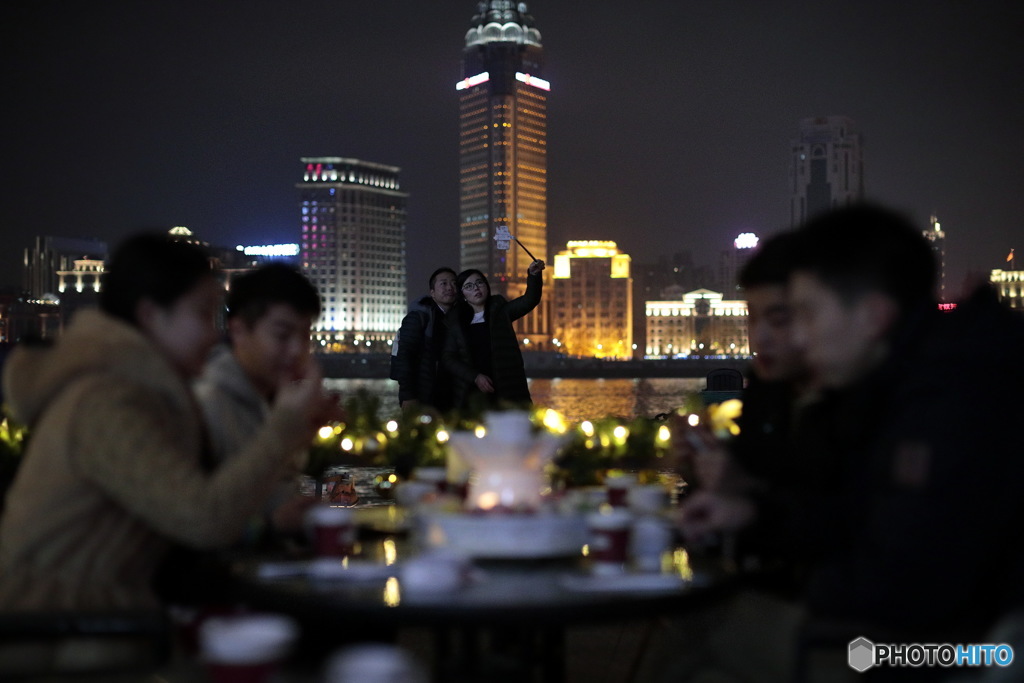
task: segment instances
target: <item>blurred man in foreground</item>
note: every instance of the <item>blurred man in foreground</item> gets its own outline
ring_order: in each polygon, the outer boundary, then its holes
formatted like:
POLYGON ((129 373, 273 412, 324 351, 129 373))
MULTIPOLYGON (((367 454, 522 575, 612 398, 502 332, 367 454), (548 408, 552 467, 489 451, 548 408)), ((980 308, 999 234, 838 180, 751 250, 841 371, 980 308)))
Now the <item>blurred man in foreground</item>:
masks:
MULTIPOLYGON (((747 495, 698 491, 684 503, 680 525, 687 538, 698 539, 710 533, 745 529, 786 552, 792 564, 805 567, 807 577, 797 604, 811 624, 846 624, 849 637, 885 638, 899 632, 904 642, 980 642, 995 621, 1020 603, 1021 550, 1018 544, 1005 544, 1006 530, 1024 527, 1024 506, 1015 488, 1024 475, 1024 462, 1015 443, 1016 422, 1024 412, 1023 322, 998 305, 990 291, 979 291, 949 315, 938 314, 934 293, 935 264, 922 234, 901 216, 885 209, 858 205, 824 214, 799 230, 790 294, 796 318, 795 336, 822 397, 803 412, 791 446, 794 465, 790 479, 747 495)), ((831 663, 841 672, 846 665, 844 640, 831 663)))
MULTIPOLYGON (((298 376, 310 361, 310 326, 320 310, 320 298, 314 287, 294 268, 279 263, 262 266, 233 279, 226 301, 229 345, 217 349, 194 385, 194 391, 204 413, 213 461, 219 465, 236 456, 258 433, 268 414, 278 387, 298 376)), ((305 451, 296 451, 292 473, 284 479, 267 505, 265 522, 281 531, 298 531, 305 511, 316 499, 299 495, 296 476, 305 451)))

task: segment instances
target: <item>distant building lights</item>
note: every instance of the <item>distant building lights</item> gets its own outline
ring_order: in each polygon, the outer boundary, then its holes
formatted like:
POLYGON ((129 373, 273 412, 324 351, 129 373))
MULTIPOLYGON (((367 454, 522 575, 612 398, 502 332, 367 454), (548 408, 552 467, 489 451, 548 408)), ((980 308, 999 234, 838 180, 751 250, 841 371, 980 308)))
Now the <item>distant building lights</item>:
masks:
POLYGON ((550 91, 550 82, 543 79, 519 72, 516 72, 515 76, 517 80, 536 88, 547 91, 550 91))
POLYGON ((457 83, 456 88, 457 91, 467 89, 482 83, 489 81, 489 72, 483 72, 467 78, 457 83))
POLYGON ((265 245, 249 246, 237 245, 236 250, 241 251, 247 256, 295 256, 299 254, 299 244, 279 244, 277 245, 265 245))
POLYGON ((750 249, 754 248, 758 245, 759 239, 754 233, 742 233, 734 240, 734 246, 738 249, 750 249))

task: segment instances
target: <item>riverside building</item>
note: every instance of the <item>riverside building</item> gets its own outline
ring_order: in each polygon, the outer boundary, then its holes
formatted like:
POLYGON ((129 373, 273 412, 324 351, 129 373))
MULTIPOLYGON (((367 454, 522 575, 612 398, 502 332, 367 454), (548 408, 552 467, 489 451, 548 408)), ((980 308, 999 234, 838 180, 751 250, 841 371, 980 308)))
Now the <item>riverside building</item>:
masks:
POLYGON ((1024 270, 1009 270, 995 269, 990 272, 990 281, 996 290, 998 298, 1012 309, 1024 313, 1024 270))
POLYGON ((646 301, 646 358, 657 358, 748 357, 750 353, 747 326, 747 301, 724 299, 722 293, 704 289, 699 289, 684 294, 681 299, 668 301, 646 301))
POLYGON ((302 271, 320 294, 322 311, 311 332, 313 344, 324 352, 386 352, 406 312, 406 202, 408 194, 400 190, 399 167, 339 157, 303 158, 303 180, 296 185, 300 196, 300 228, 299 259, 302 271))
MULTIPOLYGON (((492 293, 514 298, 525 292, 526 272, 531 260, 526 250, 539 259, 547 260, 546 165, 547 99, 551 86, 542 76, 542 40, 525 3, 502 0, 480 2, 465 38, 462 61, 462 79, 455 86, 459 102, 460 269, 477 268, 488 276, 492 293), (494 238, 498 228, 505 228, 526 247, 525 250, 513 241, 509 250, 498 249, 494 238)), ((542 349, 549 348, 548 314, 550 297, 544 296, 539 307, 515 324, 520 338, 532 340, 525 348, 542 349)))
POLYGON ((624 359, 632 358, 632 284, 629 255, 619 252, 615 241, 569 241, 565 250, 555 255, 551 299, 553 346, 572 356, 624 359))

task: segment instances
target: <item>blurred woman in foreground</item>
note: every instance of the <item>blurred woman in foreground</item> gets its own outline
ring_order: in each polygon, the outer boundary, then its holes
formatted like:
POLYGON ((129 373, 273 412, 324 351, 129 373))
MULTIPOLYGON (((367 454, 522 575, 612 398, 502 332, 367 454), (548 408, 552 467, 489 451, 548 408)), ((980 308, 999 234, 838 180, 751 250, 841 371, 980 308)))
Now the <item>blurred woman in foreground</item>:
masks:
POLYGON ((319 372, 311 365, 301 380, 280 386, 269 418, 245 453, 213 470, 206 459, 202 421, 187 382, 199 372, 217 336, 215 320, 223 293, 201 248, 160 235, 139 235, 124 242, 113 255, 100 296, 100 310, 83 310, 52 347, 18 347, 9 358, 4 372, 5 393, 15 418, 30 427, 30 441, 0 520, 0 611, 75 609, 149 608, 159 605, 151 584, 156 568, 173 542, 199 550, 228 545, 240 537, 248 517, 259 510, 295 450, 308 444, 323 400, 319 372))

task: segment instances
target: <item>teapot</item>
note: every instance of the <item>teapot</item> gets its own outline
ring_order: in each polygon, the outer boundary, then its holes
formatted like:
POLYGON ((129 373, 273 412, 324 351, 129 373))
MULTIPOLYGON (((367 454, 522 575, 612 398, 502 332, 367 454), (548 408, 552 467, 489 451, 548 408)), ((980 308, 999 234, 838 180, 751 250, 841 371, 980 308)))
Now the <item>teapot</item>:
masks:
POLYGON ((545 484, 544 470, 564 441, 564 437, 544 432, 533 434, 529 412, 523 411, 487 412, 484 421, 484 431, 481 436, 471 432, 454 432, 448 440, 449 452, 447 463, 449 481, 463 481, 468 474, 469 480, 466 507, 472 510, 537 510, 541 504, 541 493, 545 484))

